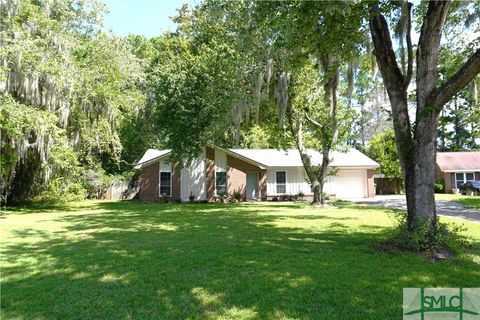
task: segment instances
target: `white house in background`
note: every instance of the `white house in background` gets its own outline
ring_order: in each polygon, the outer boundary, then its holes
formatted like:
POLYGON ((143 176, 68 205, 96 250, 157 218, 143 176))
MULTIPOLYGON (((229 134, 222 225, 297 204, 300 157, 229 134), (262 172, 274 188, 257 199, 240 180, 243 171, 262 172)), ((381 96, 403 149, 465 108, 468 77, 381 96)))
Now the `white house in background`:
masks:
MULTIPOLYGON (((140 177, 139 200, 156 202, 162 194, 183 201, 188 201, 190 196, 194 196, 195 200, 213 202, 217 195, 239 192, 245 200, 266 200, 283 195, 295 195, 302 193, 308 198, 313 196, 299 153, 297 149, 282 150, 270 149, 227 149, 212 145, 203 148, 199 157, 183 168, 169 161, 170 150, 147 150, 136 166, 141 172, 140 177)), ((332 152, 330 168, 338 169, 336 176, 328 176, 325 187, 325 192, 340 199, 374 197, 374 191, 373 170, 380 165, 356 149, 350 149, 346 152, 332 152)), ((320 165, 323 157, 318 151, 308 149, 313 165, 320 165)))

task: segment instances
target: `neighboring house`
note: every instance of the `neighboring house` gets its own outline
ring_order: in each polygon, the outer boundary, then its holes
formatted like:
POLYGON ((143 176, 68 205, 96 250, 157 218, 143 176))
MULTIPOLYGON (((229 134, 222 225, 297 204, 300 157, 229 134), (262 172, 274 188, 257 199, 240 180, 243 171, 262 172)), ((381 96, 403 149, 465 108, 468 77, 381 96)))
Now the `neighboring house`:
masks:
POLYGON ((445 185, 445 193, 452 193, 454 189, 458 189, 462 184, 468 181, 480 180, 480 152, 438 152, 436 160, 436 178, 443 181, 445 185))
MULTIPOLYGON (((214 202, 216 195, 240 192, 244 200, 254 199, 265 200, 282 195, 295 195, 301 192, 310 199, 313 195, 297 150, 253 149, 226 149, 211 145, 203 148, 201 155, 187 166, 180 169, 178 165, 169 162, 169 157, 171 150, 159 150, 149 149, 138 162, 136 168, 141 170, 140 178, 139 199, 143 201, 157 202, 162 194, 184 201, 189 201, 190 194, 198 201, 214 202)), ((333 152, 331 166, 338 169, 336 176, 328 176, 325 185, 325 192, 338 198, 353 198, 374 197, 373 169, 380 167, 377 163, 355 149, 350 149, 347 153, 333 152)), ((309 150, 313 165, 319 165, 322 158, 321 154, 313 150, 309 150)))

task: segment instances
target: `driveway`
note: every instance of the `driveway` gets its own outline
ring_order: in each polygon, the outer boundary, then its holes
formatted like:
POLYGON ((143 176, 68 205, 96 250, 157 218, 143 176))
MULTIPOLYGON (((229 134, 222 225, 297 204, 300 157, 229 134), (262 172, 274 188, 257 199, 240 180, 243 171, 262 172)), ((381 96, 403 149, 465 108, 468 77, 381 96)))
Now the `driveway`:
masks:
MULTIPOLYGON (((466 207, 459 203, 451 201, 443 200, 436 200, 437 212, 440 215, 449 216, 462 219, 471 221, 480 222, 480 211, 478 210, 466 207)), ((373 198, 357 199, 350 199, 349 201, 361 204, 380 206, 384 207, 397 209, 406 210, 406 199, 404 195, 378 195, 373 198)))

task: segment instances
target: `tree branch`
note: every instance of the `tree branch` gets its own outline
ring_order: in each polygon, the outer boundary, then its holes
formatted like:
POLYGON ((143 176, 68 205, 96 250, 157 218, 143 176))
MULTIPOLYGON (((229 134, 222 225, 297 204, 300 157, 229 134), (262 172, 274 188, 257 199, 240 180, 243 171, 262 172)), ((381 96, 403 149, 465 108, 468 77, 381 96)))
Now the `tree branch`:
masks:
POLYGON ((322 129, 322 125, 313 119, 306 113, 305 112, 305 116, 308 121, 313 125, 317 127, 318 129, 322 129))
POLYGON ((387 87, 390 85, 398 87, 399 84, 403 88, 404 78, 398 65, 395 54, 387 22, 385 18, 381 13, 377 2, 373 3, 369 3, 370 21, 369 21, 372 38, 374 45, 374 52, 378 62, 382 75, 387 87))
POLYGON ((413 5, 409 2, 407 0, 407 8, 408 20, 407 25, 406 40, 407 44, 408 60, 407 74, 404 80, 404 87, 407 88, 411 80, 413 72, 413 52, 411 36, 411 9, 413 5))
POLYGON ((466 86, 470 82, 480 73, 480 49, 478 49, 463 65, 449 80, 440 87, 433 93, 432 101, 434 102, 434 106, 439 110, 443 109, 444 104, 448 102, 452 97, 466 86))

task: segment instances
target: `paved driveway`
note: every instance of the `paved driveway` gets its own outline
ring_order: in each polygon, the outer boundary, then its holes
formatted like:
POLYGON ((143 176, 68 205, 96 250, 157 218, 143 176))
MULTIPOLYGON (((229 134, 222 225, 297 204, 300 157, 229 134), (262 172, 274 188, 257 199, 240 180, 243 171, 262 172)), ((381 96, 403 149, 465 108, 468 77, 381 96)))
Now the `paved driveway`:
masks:
MULTIPOLYGON (((480 211, 475 209, 468 208, 458 203, 452 201, 442 200, 437 200, 436 203, 437 209, 437 213, 441 215, 454 217, 471 221, 480 222, 480 211)), ((406 210, 406 200, 404 195, 378 195, 373 198, 359 199, 351 199, 350 201, 361 204, 375 205, 384 207, 391 208, 406 210)))

